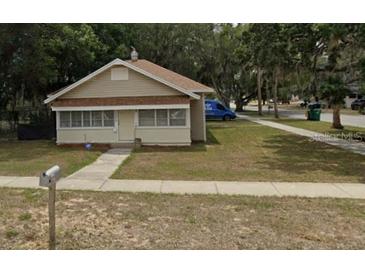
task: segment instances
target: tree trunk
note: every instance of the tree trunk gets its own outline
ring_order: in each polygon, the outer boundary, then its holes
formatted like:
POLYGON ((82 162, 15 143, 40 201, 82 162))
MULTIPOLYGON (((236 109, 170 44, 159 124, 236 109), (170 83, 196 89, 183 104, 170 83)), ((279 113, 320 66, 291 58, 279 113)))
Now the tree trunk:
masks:
POLYGON ((300 81, 300 75, 299 66, 297 63, 296 67, 296 71, 295 73, 296 79, 297 93, 301 96, 299 97, 303 97, 304 91, 303 93, 303 88, 300 81))
POLYGON ((317 53, 314 57, 313 64, 312 68, 313 78, 311 86, 311 90, 313 94, 317 94, 317 84, 318 80, 317 67, 317 61, 318 57, 317 53))
POLYGON ((8 120, 9 126, 10 124, 10 129, 11 131, 15 131, 18 118, 17 120, 17 118, 18 116, 16 112, 17 99, 16 92, 14 92, 12 96, 12 98, 10 106, 10 114, 8 120))
POLYGON ((265 88, 266 98, 268 105, 268 109, 269 107, 270 94, 269 87, 269 80, 267 75, 265 78, 265 88))
POLYGON ((340 114, 341 105, 335 105, 331 106, 333 107, 333 120, 332 127, 336 129, 342 129, 344 128, 341 123, 340 114))
POLYGON ((261 80, 262 72, 259 66, 257 69, 257 89, 258 105, 258 114, 261 115, 262 115, 262 101, 261 80))
POLYGON ((242 100, 238 99, 236 99, 235 102, 236 107, 235 111, 238 112, 243 112, 243 104, 242 100))
POLYGON ((218 96, 218 97, 222 102, 225 106, 229 108, 230 104, 229 105, 230 101, 229 98, 226 97, 218 86, 213 76, 211 74, 211 78, 213 85, 213 86, 218 96))
POLYGON ((278 91, 277 93, 278 79, 278 73, 277 69, 275 69, 274 74, 274 85, 273 94, 274 110, 275 118, 279 118, 277 102, 277 97, 278 91))

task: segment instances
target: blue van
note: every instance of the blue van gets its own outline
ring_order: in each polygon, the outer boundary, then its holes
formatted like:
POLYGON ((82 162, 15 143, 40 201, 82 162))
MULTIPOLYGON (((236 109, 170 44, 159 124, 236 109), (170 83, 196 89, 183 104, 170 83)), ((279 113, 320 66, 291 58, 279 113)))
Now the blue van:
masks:
POLYGON ((234 119, 236 118, 236 114, 228 108, 218 101, 214 100, 206 99, 205 102, 205 111, 206 119, 216 119, 229 120, 234 119))

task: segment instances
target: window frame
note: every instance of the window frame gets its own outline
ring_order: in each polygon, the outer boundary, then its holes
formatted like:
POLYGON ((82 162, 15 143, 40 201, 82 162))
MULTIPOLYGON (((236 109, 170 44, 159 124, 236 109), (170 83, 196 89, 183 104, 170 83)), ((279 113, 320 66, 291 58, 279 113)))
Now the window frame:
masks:
MULTIPOLYGON (((185 111, 184 116, 184 125, 173 125, 171 126, 171 122, 170 111, 168 113, 169 117, 168 115, 168 123, 170 127, 177 127, 181 127, 186 126, 187 122, 186 121, 187 119, 186 115, 187 117, 186 110, 184 109, 174 109, 176 112, 176 110, 179 111, 183 110, 185 111)), ((179 119, 174 119, 177 120, 182 120, 182 118, 177 118, 179 119)))
MULTIPOLYGON (((115 118, 116 116, 114 110, 111 110, 113 114, 113 125, 111 126, 104 126, 104 110, 96 111, 74 110, 76 111, 59 111, 58 114, 58 129, 66 130, 85 129, 111 129, 115 128, 115 118), (72 112, 80 112, 81 114, 81 126, 77 127, 72 127, 72 112), (101 126, 93 126, 92 123, 92 112, 101 112, 101 126), (64 112, 68 112, 69 114, 69 127, 62 127, 61 124, 61 113, 64 112), (84 115, 86 112, 89 116, 89 126, 84 126, 84 115)), ((110 110, 106 111, 110 112, 110 110)))
POLYGON ((138 110, 138 126, 141 127, 147 128, 150 127, 156 127, 156 111, 153 109, 140 109, 142 110, 138 110), (141 125, 140 120, 140 112, 143 111, 153 111, 153 116, 154 114, 153 121, 153 125, 141 125))
POLYGON ((114 111, 112 110, 105 110, 107 111, 102 111, 102 126, 103 128, 108 127, 114 127, 115 125, 115 118, 114 111), (105 112, 110 112, 112 115, 112 119, 106 121, 111 121, 112 123, 113 124, 109 126, 105 126, 105 112))
POLYGON ((217 102, 216 106, 218 110, 222 111, 226 111, 226 109, 222 104, 218 103, 217 102))
POLYGON ((139 109, 137 112, 137 120, 136 118, 137 123, 136 127, 141 128, 147 129, 148 128, 154 129, 159 128, 189 128, 188 121, 188 109, 184 108, 179 108, 167 109, 163 108, 165 109, 139 109), (184 110, 185 112, 185 124, 183 125, 170 125, 170 110, 184 110), (146 126, 140 125, 140 111, 142 110, 153 110, 154 112, 154 125, 152 126, 146 126), (167 112, 167 125, 163 126, 158 126, 157 123, 157 111, 159 110, 166 110, 167 112))
POLYGON ((103 111, 91 111, 91 127, 96 128, 103 128, 103 111), (102 125, 94 126, 93 123, 94 119, 93 114, 95 114, 95 113, 99 115, 100 115, 100 119, 99 119, 95 121, 100 121, 100 124, 102 125))
POLYGON ((64 111, 63 114, 66 114, 67 112, 68 116, 68 122, 69 122, 67 127, 65 126, 61 126, 62 122, 61 117, 62 116, 60 111, 59 116, 59 128, 66 129, 70 129, 71 127, 71 121, 72 123, 71 116, 71 111, 64 111))
MULTIPOLYGON (((169 125, 169 109, 155 109, 155 126, 158 127, 168 127, 169 125), (158 111, 166 111, 166 125, 158 125, 158 111)), ((160 117, 159 119, 161 119, 160 117)))
POLYGON ((82 128, 92 128, 92 122, 91 111, 82 111, 82 128), (88 116, 88 119, 89 125, 87 126, 84 125, 84 120, 85 122, 84 115, 86 112, 88 116))
POLYGON ((70 117, 71 115, 70 121, 71 123, 70 128, 78 128, 83 127, 83 118, 82 111, 70 111, 70 117), (80 114, 80 118, 79 120, 75 120, 79 122, 80 122, 80 126, 74 126, 74 122, 76 122, 73 120, 73 116, 77 114, 77 113, 80 114))

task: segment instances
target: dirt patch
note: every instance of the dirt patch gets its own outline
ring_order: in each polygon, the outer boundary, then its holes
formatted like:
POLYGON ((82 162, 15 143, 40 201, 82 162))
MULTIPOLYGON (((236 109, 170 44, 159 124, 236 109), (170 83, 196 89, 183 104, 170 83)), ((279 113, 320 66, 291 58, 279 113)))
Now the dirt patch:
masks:
MULTIPOLYGON (((137 194, 109 192, 58 191, 57 200, 57 249, 64 249, 365 249, 365 204, 364 200, 289 198, 234 196, 137 194)), ((39 190, 1 189, 0 196, 0 249, 47 249, 48 230, 47 207, 47 192, 39 190)))

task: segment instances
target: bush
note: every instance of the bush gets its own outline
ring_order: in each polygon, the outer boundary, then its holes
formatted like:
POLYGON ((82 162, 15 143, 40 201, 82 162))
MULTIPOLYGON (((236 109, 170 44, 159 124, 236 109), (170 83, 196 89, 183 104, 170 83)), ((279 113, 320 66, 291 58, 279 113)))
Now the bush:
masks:
POLYGON ((361 106, 363 107, 359 108, 359 113, 365 115, 365 106, 361 106))

